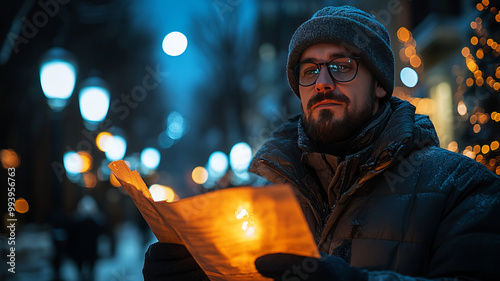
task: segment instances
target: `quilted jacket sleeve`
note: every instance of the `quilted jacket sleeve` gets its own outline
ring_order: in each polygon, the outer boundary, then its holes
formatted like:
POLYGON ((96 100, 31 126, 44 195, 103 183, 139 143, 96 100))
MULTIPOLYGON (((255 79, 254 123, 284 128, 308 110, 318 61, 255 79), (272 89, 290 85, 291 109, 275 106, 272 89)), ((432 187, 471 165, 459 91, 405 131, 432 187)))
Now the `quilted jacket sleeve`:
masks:
POLYGON ((500 280, 500 179, 479 163, 473 163, 466 161, 460 164, 447 178, 442 184, 442 189, 449 190, 449 199, 439 227, 434 239, 431 258, 424 278, 414 278, 387 271, 370 272, 370 280, 466 280, 500 280))

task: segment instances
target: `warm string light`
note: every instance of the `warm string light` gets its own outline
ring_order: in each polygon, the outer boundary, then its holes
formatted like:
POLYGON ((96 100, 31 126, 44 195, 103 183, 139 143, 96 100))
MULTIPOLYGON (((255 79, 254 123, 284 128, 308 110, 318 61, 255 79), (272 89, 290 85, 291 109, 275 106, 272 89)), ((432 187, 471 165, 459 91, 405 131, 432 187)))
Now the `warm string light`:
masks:
MULTIPOLYGON (((464 150, 460 153, 483 164, 487 166, 487 167, 498 175, 500 175, 500 166, 495 166, 500 164, 500 156, 496 157, 493 155, 489 155, 493 152, 497 152, 500 147, 500 142, 495 140, 489 144, 479 145, 480 144, 470 145, 466 146, 464 150)), ((453 152, 459 152, 459 144, 455 141, 453 141, 448 144, 447 149, 453 152)))
MULTIPOLYGON (((500 141, 495 140, 490 143, 481 145, 480 144, 468 145, 461 153, 466 156, 479 162, 487 166, 492 171, 499 175, 500 175, 500 166, 496 166, 500 163, 500 156, 496 156, 490 153, 494 152, 496 155, 500 150, 500 141)), ((477 108, 475 113, 471 114, 468 119, 471 125, 473 125, 473 130, 476 134, 481 132, 483 126, 490 121, 500 122, 500 113, 495 111, 491 113, 485 113, 483 109, 477 108)), ((465 116, 467 115, 467 108, 464 102, 460 101, 457 106, 457 110, 460 115, 465 116)), ((459 152, 459 144, 455 141, 453 141, 448 144, 447 149, 453 152, 459 152)))
POLYGON ((492 112, 490 116, 491 116, 491 120, 496 121, 494 122, 499 122, 500 120, 500 113, 498 113, 495 111, 493 112, 492 112))
MULTIPOLYGON (((500 54, 500 45, 494 38, 490 38, 490 34, 484 27, 487 25, 480 16, 469 24, 475 34, 470 39, 470 43, 473 50, 466 47, 462 48, 461 53, 465 60, 466 69, 473 75, 465 78, 463 73, 456 73, 458 88, 456 95, 459 101, 457 105, 457 110, 464 121, 467 120, 473 126, 472 129, 475 134, 480 133, 486 126, 488 122, 500 122, 500 113, 495 111, 491 113, 486 113, 481 107, 476 106, 469 115, 467 107, 464 101, 464 87, 482 86, 487 87, 496 92, 500 92, 500 64, 494 65, 493 72, 489 73, 480 68, 482 64, 481 61, 489 56, 498 57, 500 54)), ((483 164, 498 175, 500 175, 500 143, 497 139, 487 143, 467 145, 461 152, 459 148, 459 144, 455 141, 450 142, 447 147, 448 150, 460 153, 477 161, 483 164)), ((491 12, 496 22, 500 22, 500 11, 495 7, 489 7, 490 3, 489 0, 483 0, 477 3, 476 7, 478 11, 491 12)), ((498 126, 494 123, 493 126, 498 126)))
MULTIPOLYGON (((474 53, 467 47, 462 48, 461 53, 464 58, 467 69, 472 73, 474 78, 469 78, 465 80, 466 86, 471 87, 475 84, 480 87, 486 84, 495 91, 500 91, 500 82, 495 79, 500 79, 500 67, 497 67, 494 77, 490 76, 485 77, 485 75, 479 68, 477 61, 484 59, 485 55, 491 51, 496 58, 500 53, 500 44, 491 38, 487 38, 488 32, 482 27, 482 18, 478 17, 469 24, 476 34, 470 38, 470 43, 474 46, 480 46, 474 53)), ((483 2, 478 4, 482 6, 481 10, 489 5, 489 2, 483 2)), ((492 8, 491 11, 496 14, 496 8, 492 8)))
POLYGON ((401 61, 408 63, 414 68, 419 71, 423 71, 423 66, 422 61, 420 57, 416 51, 416 42, 413 38, 412 34, 406 27, 400 27, 397 32, 397 36, 400 42, 404 44, 399 53, 401 61))

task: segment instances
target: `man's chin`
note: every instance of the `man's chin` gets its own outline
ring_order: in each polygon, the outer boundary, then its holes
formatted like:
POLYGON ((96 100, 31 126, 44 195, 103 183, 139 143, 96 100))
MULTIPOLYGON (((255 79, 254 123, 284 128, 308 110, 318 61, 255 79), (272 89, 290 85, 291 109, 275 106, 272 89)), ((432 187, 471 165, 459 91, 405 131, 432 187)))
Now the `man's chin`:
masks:
POLYGON ((311 116, 310 115, 305 125, 306 133, 313 141, 324 143, 340 141, 347 138, 350 133, 346 125, 343 121, 343 118, 339 118, 334 115, 330 110, 321 110, 318 117, 311 116))
POLYGON ((319 109, 321 110, 316 110, 313 114, 309 116, 309 118, 308 122, 310 123, 314 123, 320 125, 327 126, 328 128, 328 124, 337 123, 341 123, 343 120, 343 112, 339 112, 329 109, 319 109))

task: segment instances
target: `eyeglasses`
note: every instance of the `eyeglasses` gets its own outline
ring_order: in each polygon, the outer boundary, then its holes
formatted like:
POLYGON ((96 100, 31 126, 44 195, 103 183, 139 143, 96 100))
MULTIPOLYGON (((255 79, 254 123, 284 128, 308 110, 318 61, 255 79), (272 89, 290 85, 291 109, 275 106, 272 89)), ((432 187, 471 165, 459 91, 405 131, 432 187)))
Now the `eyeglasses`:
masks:
POLYGON ((328 72, 332 80, 336 82, 348 82, 352 80, 356 77, 358 69, 359 57, 340 57, 332 59, 329 63, 321 63, 305 62, 298 64, 295 68, 294 73, 297 81, 299 85, 304 86, 310 86, 316 83, 320 73, 321 68, 323 65, 327 66, 328 72))

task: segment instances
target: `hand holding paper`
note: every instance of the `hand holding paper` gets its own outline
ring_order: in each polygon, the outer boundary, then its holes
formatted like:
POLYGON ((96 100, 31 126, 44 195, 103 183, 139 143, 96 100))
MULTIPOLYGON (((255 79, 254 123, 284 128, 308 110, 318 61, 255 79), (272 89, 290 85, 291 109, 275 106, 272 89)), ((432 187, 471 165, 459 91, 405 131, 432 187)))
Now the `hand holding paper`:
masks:
POLYGON ((175 281, 196 280, 200 281, 209 280, 205 273, 194 259, 185 246, 180 244, 164 243, 157 242, 150 245, 145 255, 143 273, 145 281, 175 281))
POLYGON ((291 188, 285 184, 258 188, 250 187, 229 188, 184 199, 171 203, 153 201, 144 183, 136 171, 131 172, 123 161, 114 161, 109 166, 129 194, 160 242, 177 243, 184 244, 203 270, 211 280, 270 280, 257 273, 254 262, 258 257, 272 253, 286 253, 319 258, 320 256, 305 219, 291 188))
POLYGON ((335 256, 324 254, 319 259, 290 254, 277 253, 275 254, 270 254, 257 258, 255 263, 258 270, 262 275, 278 280, 294 280, 337 281, 368 281, 368 273, 355 267, 351 267, 347 262, 340 258, 335 256))

